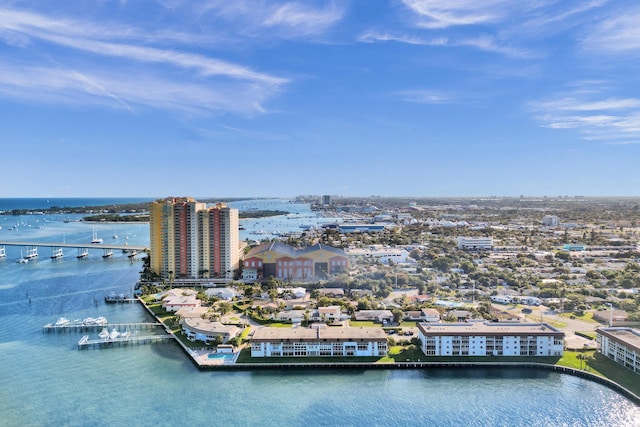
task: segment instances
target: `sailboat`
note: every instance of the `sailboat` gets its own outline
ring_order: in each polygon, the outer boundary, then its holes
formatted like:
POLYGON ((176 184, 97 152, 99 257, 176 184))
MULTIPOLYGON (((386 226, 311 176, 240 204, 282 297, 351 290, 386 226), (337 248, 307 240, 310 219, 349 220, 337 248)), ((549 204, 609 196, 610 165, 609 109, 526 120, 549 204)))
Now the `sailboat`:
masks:
POLYGON ((99 238, 95 229, 94 227, 92 230, 92 239, 91 243, 94 244, 98 244, 103 242, 103 239, 99 238))
POLYGON ((116 231, 114 228, 114 233, 112 237, 114 239, 118 239, 118 234, 117 236, 116 231))

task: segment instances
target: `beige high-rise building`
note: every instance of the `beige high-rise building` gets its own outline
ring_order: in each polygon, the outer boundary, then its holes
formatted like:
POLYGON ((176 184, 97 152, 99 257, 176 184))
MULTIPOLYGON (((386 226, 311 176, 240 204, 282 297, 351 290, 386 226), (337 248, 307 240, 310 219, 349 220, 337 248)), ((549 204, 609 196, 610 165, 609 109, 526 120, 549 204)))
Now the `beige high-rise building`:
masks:
POLYGON ((159 199, 151 204, 150 213, 151 270, 164 278, 196 278, 211 277, 232 278, 235 270, 239 268, 239 230, 238 211, 220 203, 208 209, 206 204, 198 202, 191 197, 159 199))

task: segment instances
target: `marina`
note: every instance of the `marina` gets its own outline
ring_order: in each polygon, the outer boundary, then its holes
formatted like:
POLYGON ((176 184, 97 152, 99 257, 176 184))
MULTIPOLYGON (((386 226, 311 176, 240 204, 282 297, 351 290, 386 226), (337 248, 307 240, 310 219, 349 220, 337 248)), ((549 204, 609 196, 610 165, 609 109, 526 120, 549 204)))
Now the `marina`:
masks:
POLYGON ((106 338, 92 339, 87 335, 84 336, 79 340, 77 345, 78 349, 88 349, 92 348, 97 349, 108 347, 130 345, 152 344, 166 342, 175 339, 173 336, 168 334, 160 335, 139 336, 133 335, 116 335, 111 333, 106 338))
MULTIPOLYGON (((241 362, 232 365, 222 356, 200 355, 211 367, 204 371, 186 359, 184 348, 163 337, 165 345, 144 345, 144 340, 93 345, 103 327, 52 328, 43 334, 43 325, 63 316, 69 320, 100 316, 108 317, 108 330, 130 331, 136 336, 130 325, 156 321, 141 304, 105 304, 104 297, 110 293, 131 295, 131 287, 139 278, 139 266, 116 254, 110 262, 51 262, 48 258, 24 265, 14 263, 23 248, 11 245, 6 247, 8 262, 0 261, 1 294, 3 307, 0 328, 0 361, 4 367, 2 383, 10 390, 0 402, 0 410, 5 425, 127 425, 136 420, 146 425, 191 424, 211 424, 211 400, 226 410, 216 412, 216 424, 235 425, 270 425, 269 420, 283 426, 308 424, 317 425, 370 425, 373 418, 375 425, 443 425, 471 425, 470 420, 480 420, 474 425, 632 425, 640 413, 636 405, 611 389, 593 381, 545 369, 516 368, 360 369, 323 369, 321 373, 312 367, 291 369, 272 366, 248 371, 241 362), (277 395, 282 412, 273 420, 273 399, 277 395), (89 336, 83 350, 79 351, 78 342, 85 335, 89 336), (168 398, 175 404, 168 407, 163 404, 168 398), (192 396, 208 396, 193 400, 192 396)), ((76 241, 87 248, 92 226, 74 220, 80 216, 24 215, 19 220, 34 223, 34 227, 20 226, 21 241, 76 241), (46 218, 50 219, 43 228, 36 228, 46 218)), ((129 247, 148 246, 148 224, 119 224, 118 235, 130 235, 129 247)), ((96 226, 101 235, 111 241, 112 225, 96 226)), ((163 327, 153 326, 137 337, 155 334, 165 336, 163 327)), ((267 209, 286 209, 281 204, 264 202, 259 207, 267 209)), ((97 244, 89 247, 96 260, 102 254, 97 244)), ((252 220, 241 237, 252 237, 252 220)), ((17 234, 4 224, 0 234, 17 234)), ((268 229, 267 219, 256 225, 255 229, 268 229)), ((75 250, 66 250, 66 258, 75 258, 75 250)), ((290 220, 291 228, 299 228, 299 220, 290 220)), ((8 217, 7 224, 15 224, 16 220, 8 217)))
POLYGON ((103 317, 101 318, 96 318, 95 321, 79 320, 74 320, 72 321, 65 318, 61 318, 54 323, 50 323, 43 326, 43 332, 56 332, 79 331, 88 331, 106 328, 133 331, 147 330, 164 326, 160 323, 154 322, 126 323, 108 323, 106 319, 103 317))

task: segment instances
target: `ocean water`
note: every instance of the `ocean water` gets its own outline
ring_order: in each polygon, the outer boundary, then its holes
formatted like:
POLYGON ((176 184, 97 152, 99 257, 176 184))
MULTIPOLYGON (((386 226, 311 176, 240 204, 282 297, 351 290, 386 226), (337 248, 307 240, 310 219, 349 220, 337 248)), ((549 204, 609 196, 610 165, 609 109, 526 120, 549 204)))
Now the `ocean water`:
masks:
MULTIPOLYGON (((110 259, 102 259, 100 250, 80 261, 71 250, 63 259, 51 260, 45 247, 37 261, 19 265, 20 248, 7 246, 7 257, 0 260, 0 426, 155 426, 159 425, 298 426, 640 426, 640 408, 607 387, 580 378, 539 370, 511 369, 451 370, 442 369, 394 371, 367 370, 347 371, 322 370, 290 371, 198 371, 175 343, 170 343, 81 351, 75 347, 82 333, 42 333, 42 326, 63 316, 71 319, 104 316, 111 322, 139 322, 152 320, 138 304, 104 304, 104 297, 110 293, 130 293, 138 277, 142 262, 129 260, 124 254, 116 253, 110 259)), ((0 216, 0 240, 55 240, 71 242, 89 242, 93 227, 105 241, 127 242, 131 245, 146 245, 149 241, 148 224, 87 224, 52 215, 0 216), (10 232, 5 224, 20 225, 10 232)), ((300 216, 311 215, 302 209, 300 216)))
POLYGON ((46 209, 52 207, 73 207, 96 206, 101 206, 145 202, 155 200, 152 198, 0 198, 0 211, 10 211, 14 209, 46 209))

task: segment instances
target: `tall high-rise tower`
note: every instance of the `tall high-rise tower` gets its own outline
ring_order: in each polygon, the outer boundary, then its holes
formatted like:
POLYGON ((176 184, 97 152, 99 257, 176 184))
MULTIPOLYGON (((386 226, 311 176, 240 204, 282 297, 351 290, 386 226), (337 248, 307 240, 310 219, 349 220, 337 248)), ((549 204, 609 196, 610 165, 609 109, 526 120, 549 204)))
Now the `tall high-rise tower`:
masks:
POLYGON ((152 203, 150 211, 151 270, 165 278, 231 277, 239 265, 239 248, 238 211, 221 204, 209 209, 205 203, 199 203, 190 197, 161 199, 152 203))

